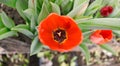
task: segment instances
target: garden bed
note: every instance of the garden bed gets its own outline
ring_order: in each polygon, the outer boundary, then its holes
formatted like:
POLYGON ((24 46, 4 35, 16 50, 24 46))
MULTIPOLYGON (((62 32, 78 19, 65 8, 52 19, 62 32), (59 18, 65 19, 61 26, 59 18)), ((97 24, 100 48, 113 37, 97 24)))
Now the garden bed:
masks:
MULTIPOLYGON (((13 55, 18 55, 19 57, 19 54, 24 54, 22 55, 26 57, 24 58, 30 61, 29 66, 36 66, 47 65, 47 61, 44 59, 41 58, 47 58, 45 57, 37 58, 36 54, 35 56, 31 56, 31 57, 29 55, 30 52, 29 52, 31 40, 27 37, 22 34, 20 34, 19 37, 13 37, 2 40, 0 40, 0 53, 2 57, 6 57, 8 61, 3 61, 1 62, 5 65, 3 66, 12 66, 17 65, 15 64, 21 65, 25 63, 28 64, 28 61, 24 61, 26 60, 20 62, 16 62, 15 59, 13 62, 9 61, 10 59, 13 55), (11 56, 7 58, 7 54, 11 56), (29 57, 31 58, 29 59, 29 58, 29 57)), ((109 55, 109 53, 102 50, 98 47, 93 45, 91 46, 89 46, 89 48, 91 52, 91 56, 92 56, 90 60, 90 66, 120 66, 120 43, 116 41, 111 42, 113 43, 108 43, 115 49, 118 54, 118 56, 109 55)), ((79 51, 75 52, 77 51, 72 52, 64 53, 55 52, 44 49, 41 51, 49 51, 52 56, 50 57, 54 57, 50 60, 49 60, 52 64, 52 66, 57 66, 63 64, 58 62, 58 57, 62 55, 66 55, 68 56, 67 59, 64 60, 65 63, 69 65, 71 64, 71 60, 73 57, 77 57, 78 58, 74 61, 76 65, 77 66, 86 66, 84 54, 79 51)), ((16 10, 8 7, 2 4, 0 4, 0 11, 1 9, 5 11, 9 17, 10 17, 14 20, 16 25, 19 24, 21 24, 26 23, 24 21, 19 15, 16 10)), ((18 56, 17 58, 19 58, 18 56)))

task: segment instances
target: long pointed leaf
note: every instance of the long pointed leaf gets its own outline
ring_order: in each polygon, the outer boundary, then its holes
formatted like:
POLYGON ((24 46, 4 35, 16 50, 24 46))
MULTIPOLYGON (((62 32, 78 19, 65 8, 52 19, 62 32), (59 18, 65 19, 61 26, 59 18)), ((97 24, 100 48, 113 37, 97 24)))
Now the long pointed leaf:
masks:
POLYGON ((15 31, 10 31, 1 35, 0 36, 0 40, 4 39, 9 37, 18 36, 17 32, 15 31))
POLYGON ((33 39, 34 36, 32 32, 27 29, 23 28, 17 28, 15 27, 10 30, 13 30, 19 32, 23 34, 32 39, 33 39))
POLYGON ((9 31, 9 29, 5 27, 1 29, 0 30, 0 35, 5 33, 9 31))
POLYGON ((15 24, 12 19, 10 19, 3 11, 0 15, 1 15, 1 18, 3 23, 7 28, 11 28, 15 26, 15 24))
POLYGON ((26 17, 27 17, 30 21, 32 17, 35 13, 33 9, 31 8, 24 10, 23 12, 26 17))
POLYGON ((4 25, 2 21, 1 16, 0 17, 0 29, 4 27, 4 25))
POLYGON ((90 57, 90 53, 88 47, 84 44, 80 44, 80 47, 85 56, 86 60, 86 63, 88 63, 90 59, 91 55, 90 57))
POLYGON ((36 27, 36 23, 37 23, 34 16, 33 18, 32 16, 30 24, 31 31, 34 31, 36 27))
POLYGON ((108 51, 109 52, 110 52, 114 55, 116 56, 117 54, 112 48, 111 46, 110 48, 110 46, 106 44, 102 44, 101 46, 100 44, 100 47, 108 51))
POLYGON ((42 6, 41 12, 40 13, 38 17, 38 25, 39 23, 39 22, 45 18, 49 13, 49 11, 46 4, 45 5, 45 1, 42 6))
POLYGON ((42 47, 41 43, 39 41, 37 36, 33 39, 30 49, 30 55, 33 55, 38 53, 38 51, 39 53, 42 47))
POLYGON ((84 2, 71 11, 67 14, 67 16, 74 17, 76 16, 74 15, 77 15, 80 11, 81 10, 82 10, 85 5, 88 4, 88 1, 86 1, 84 2))
POLYGON ((118 18, 95 18, 97 19, 93 19, 85 20, 81 22, 77 21, 80 22, 78 24, 81 29, 107 29, 120 30, 120 19, 118 18))
POLYGON ((27 21, 26 22, 28 21, 27 17, 24 15, 23 10, 27 9, 27 2, 24 0, 17 0, 16 4, 16 8, 17 10, 20 15, 20 17, 21 15, 23 19, 27 21))
POLYGON ((54 12, 60 15, 60 9, 58 5, 54 3, 51 2, 52 10, 52 12, 54 12))

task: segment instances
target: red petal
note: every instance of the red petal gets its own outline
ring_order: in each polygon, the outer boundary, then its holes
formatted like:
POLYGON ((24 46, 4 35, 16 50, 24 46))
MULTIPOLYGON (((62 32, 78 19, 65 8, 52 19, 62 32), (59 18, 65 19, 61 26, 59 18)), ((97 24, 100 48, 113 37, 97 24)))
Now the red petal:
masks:
POLYGON ((66 22, 63 27, 66 29, 68 37, 68 39, 61 45, 63 49, 69 50, 67 49, 72 49, 81 43, 83 39, 82 32, 81 31, 75 22, 69 17, 63 16, 63 17, 66 21, 64 22, 66 22))
POLYGON ((51 13, 48 17, 43 20, 38 27, 38 35, 41 42, 45 45, 49 46, 52 50, 56 50, 61 52, 65 52, 70 50, 73 49, 73 48, 81 43, 83 38, 82 33, 78 26, 77 25, 70 17, 64 16, 60 16, 54 13, 51 13), (59 43, 53 39, 53 37, 52 32, 58 28, 61 28, 65 30, 67 34, 67 39, 62 43, 63 44, 59 43))
POLYGON ((112 38, 112 31, 110 30, 97 30, 91 34, 90 39, 93 43, 99 44, 103 44, 109 42, 112 38))

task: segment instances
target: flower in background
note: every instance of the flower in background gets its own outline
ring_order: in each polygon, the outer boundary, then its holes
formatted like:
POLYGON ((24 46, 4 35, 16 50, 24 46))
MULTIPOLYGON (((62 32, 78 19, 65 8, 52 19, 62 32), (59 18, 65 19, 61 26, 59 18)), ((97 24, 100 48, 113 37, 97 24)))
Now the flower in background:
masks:
POLYGON ((112 41, 113 33, 112 35, 112 30, 97 30, 91 34, 90 39, 93 43, 100 44, 104 44, 110 41, 111 39, 112 41))
POLYGON ((104 17, 106 17, 110 15, 113 11, 113 7, 111 6, 104 6, 106 7, 102 7, 100 11, 100 14, 104 17))
POLYGON ((72 18, 71 18, 67 16, 61 16, 54 13, 51 13, 50 15, 41 22, 40 23, 38 27, 38 34, 39 38, 42 43, 50 48, 50 49, 55 50, 62 52, 66 52, 73 49, 73 48, 77 46, 82 42, 83 38, 81 30, 79 28, 72 18))

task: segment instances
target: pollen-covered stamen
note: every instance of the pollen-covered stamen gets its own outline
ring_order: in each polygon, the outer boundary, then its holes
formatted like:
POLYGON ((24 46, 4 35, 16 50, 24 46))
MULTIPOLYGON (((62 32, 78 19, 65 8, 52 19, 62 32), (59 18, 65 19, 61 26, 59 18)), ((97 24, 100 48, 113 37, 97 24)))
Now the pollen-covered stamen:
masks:
POLYGON ((66 34, 65 30, 58 28, 57 30, 53 31, 53 36, 54 40, 55 40, 60 43, 62 43, 66 38, 66 34))

